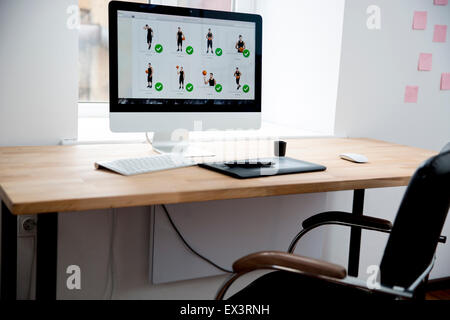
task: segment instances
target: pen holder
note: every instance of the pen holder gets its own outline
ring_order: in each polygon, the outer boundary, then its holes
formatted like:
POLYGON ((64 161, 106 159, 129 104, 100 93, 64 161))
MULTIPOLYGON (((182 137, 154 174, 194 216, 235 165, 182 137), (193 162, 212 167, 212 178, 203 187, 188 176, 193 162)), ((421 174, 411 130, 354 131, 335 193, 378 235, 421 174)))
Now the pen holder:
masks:
POLYGON ((275 156, 280 157, 284 157, 286 153, 287 143, 288 142, 282 141, 274 141, 274 152, 275 156))

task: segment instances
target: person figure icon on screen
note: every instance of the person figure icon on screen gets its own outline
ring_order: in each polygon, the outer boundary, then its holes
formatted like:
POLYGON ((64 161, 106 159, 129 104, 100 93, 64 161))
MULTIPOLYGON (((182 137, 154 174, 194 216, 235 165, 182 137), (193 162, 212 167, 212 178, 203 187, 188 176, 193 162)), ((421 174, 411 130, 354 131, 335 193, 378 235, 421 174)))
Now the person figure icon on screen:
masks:
POLYGON ((211 48, 211 53, 214 54, 213 47, 213 35, 210 28, 209 27, 208 32, 206 36, 207 42, 207 52, 205 53, 209 53, 209 49, 211 48))
POLYGON ((183 67, 179 67, 179 69, 177 65, 178 72, 177 73, 179 76, 179 89, 183 89, 184 91, 184 85, 185 73, 183 69, 183 67))
POLYGON ((182 31, 180 27, 178 27, 178 30, 176 34, 177 44, 177 52, 180 51, 182 51, 183 47, 183 42, 185 39, 184 33, 182 31))
POLYGON ((150 64, 149 62, 148 67, 146 71, 147 75, 147 80, 148 84, 147 88, 152 88, 152 83, 153 71, 153 67, 151 66, 151 62, 150 64))
POLYGON ((152 28, 147 24, 146 24, 143 29, 146 30, 147 30, 147 38, 148 50, 150 50, 151 49, 153 36, 154 35, 153 32, 152 28))
POLYGON ((209 79, 206 79, 206 77, 204 77, 204 83, 210 86, 210 87, 214 87, 216 84, 216 79, 215 81, 213 73, 210 73, 210 75, 209 79))
POLYGON ((240 83, 240 79, 242 74, 239 69, 240 68, 236 67, 236 72, 235 70, 234 76, 236 80, 237 88, 236 90, 239 90, 241 86, 240 83))
POLYGON ((246 46, 244 41, 243 40, 242 35, 239 35, 239 38, 237 42, 236 43, 235 48, 237 49, 238 53, 242 53, 245 50, 246 46))

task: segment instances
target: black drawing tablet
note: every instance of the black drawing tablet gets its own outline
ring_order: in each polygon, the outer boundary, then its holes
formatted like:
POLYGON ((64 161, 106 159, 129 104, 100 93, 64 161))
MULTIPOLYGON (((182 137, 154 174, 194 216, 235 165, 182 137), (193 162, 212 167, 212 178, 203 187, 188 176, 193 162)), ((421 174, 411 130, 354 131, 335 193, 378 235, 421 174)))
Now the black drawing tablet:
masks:
POLYGON ((221 162, 199 164, 200 167, 215 171, 232 177, 241 179, 271 176, 289 174, 322 171, 326 170, 326 167, 321 165, 308 162, 287 157, 274 157, 272 158, 262 158, 257 161, 270 161, 275 163, 272 167, 256 168, 252 168, 232 167, 232 168, 221 162))

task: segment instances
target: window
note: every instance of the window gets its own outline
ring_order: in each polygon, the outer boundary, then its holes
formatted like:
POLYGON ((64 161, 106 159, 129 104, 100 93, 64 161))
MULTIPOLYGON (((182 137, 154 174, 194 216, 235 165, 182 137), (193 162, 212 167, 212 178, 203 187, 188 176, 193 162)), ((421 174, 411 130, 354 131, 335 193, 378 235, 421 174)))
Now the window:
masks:
POLYGON ((151 4, 158 4, 174 6, 187 7, 205 9, 225 11, 232 11, 232 0, 151 0, 151 4))
MULTIPOLYGON (((332 135, 334 131, 335 110, 337 97, 344 8, 345 0, 324 0, 320 2, 291 0, 277 1, 255 0, 151 0, 151 4, 157 4, 262 14, 263 20, 263 81, 262 110, 263 124, 299 132, 307 131, 319 135, 332 135)), ((80 78, 79 97, 80 103, 79 118, 108 117, 108 87, 107 6, 110 0, 79 0, 81 18, 80 39, 80 78)), ((91 128, 97 126, 86 126, 86 130, 82 129, 83 122, 81 120, 79 131, 80 136, 92 136, 91 128)), ((102 125, 109 134, 108 124, 102 125)), ((134 0, 145 4, 149 0, 134 0)))
MULTIPOLYGON (((111 0, 79 0, 80 18, 79 43, 79 102, 107 102, 109 99, 108 46, 108 5, 111 0)), ((148 0, 132 0, 135 2, 148 3, 148 0)))

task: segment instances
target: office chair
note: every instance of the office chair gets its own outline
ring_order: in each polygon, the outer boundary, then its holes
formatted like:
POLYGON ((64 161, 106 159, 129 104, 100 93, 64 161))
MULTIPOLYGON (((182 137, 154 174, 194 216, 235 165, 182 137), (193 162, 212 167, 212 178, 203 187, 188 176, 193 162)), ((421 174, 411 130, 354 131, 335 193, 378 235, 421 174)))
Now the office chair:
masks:
POLYGON ((438 242, 445 243, 446 237, 440 236, 450 205, 450 142, 440 153, 424 162, 415 172, 404 195, 393 225, 386 220, 365 216, 355 216, 342 212, 325 212, 306 219, 302 224, 304 229, 293 239, 288 252, 269 251, 251 254, 236 261, 233 265, 233 274, 220 289, 216 297, 219 300, 223 299, 228 289, 239 277, 250 272, 261 269, 276 270, 259 278, 228 299, 232 301, 247 300, 263 301, 268 300, 331 299, 422 299, 426 296, 424 289, 435 260, 435 253, 438 242), (330 224, 335 224, 388 233, 389 237, 379 269, 380 281, 369 286, 366 281, 348 276, 345 267, 334 264, 293 254, 296 244, 303 235, 317 227, 330 224))

